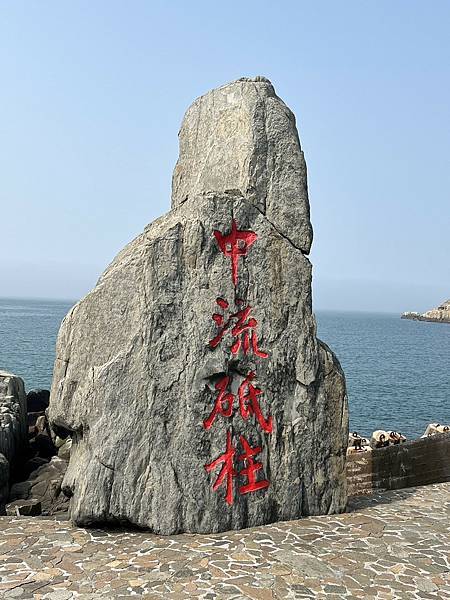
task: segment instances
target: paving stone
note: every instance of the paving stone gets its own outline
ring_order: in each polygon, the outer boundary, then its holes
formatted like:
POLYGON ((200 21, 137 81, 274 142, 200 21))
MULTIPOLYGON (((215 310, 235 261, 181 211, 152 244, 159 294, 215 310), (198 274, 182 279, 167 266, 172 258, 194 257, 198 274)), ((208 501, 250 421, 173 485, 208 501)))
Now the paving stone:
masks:
POLYGON ((189 535, 158 537, 146 532, 74 529, 68 522, 56 518, 0 517, 0 598, 11 598, 45 600, 140 598, 154 600, 198 598, 202 600, 294 600, 302 598, 349 598, 385 600, 402 599, 450 598, 450 482, 351 500, 348 513, 313 518, 209 536, 189 535))
POLYGON ((16 587, 4 593, 4 597, 7 598, 16 598, 23 597, 23 596, 25 592, 24 588, 20 587, 16 587))

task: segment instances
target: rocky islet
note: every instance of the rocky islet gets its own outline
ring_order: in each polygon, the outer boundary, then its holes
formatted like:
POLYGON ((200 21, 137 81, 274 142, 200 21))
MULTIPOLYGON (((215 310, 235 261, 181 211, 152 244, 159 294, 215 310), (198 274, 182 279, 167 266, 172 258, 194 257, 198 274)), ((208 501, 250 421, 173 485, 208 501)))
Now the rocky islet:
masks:
POLYGON ((450 323, 450 300, 447 300, 437 307, 429 310, 423 313, 413 312, 409 311, 405 312, 401 315, 401 318, 406 319, 412 320, 432 322, 441 323, 450 323))

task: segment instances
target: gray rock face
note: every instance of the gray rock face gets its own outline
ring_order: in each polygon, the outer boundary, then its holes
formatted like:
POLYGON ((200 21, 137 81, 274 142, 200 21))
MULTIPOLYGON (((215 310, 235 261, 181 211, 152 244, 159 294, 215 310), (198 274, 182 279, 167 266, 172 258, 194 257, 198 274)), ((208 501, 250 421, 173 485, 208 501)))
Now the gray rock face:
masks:
POLYGON ((24 451, 28 445, 27 428, 26 395, 25 395, 23 379, 12 374, 0 370, 0 453, 3 454, 10 463, 14 463, 18 453, 24 451))
POLYGON ((29 500, 17 500, 11 503, 6 506, 6 514, 10 516, 35 516, 40 515, 42 511, 42 507, 40 501, 35 499, 29 500))
POLYGON ((72 441, 70 437, 69 437, 65 439, 67 440, 60 440, 60 438, 56 438, 61 442, 63 442, 58 446, 57 444, 58 450, 58 457, 68 461, 70 460, 70 455, 72 443, 72 441))
POLYGON ((7 459, 0 453, 0 515, 4 514, 5 510, 5 505, 8 499, 9 493, 9 463, 7 459))
POLYGON ((234 82, 197 100, 186 114, 180 134, 180 158, 174 172, 173 210, 153 223, 115 258, 92 292, 69 311, 59 332, 49 414, 53 427, 71 430, 71 458, 62 488, 71 495, 71 519, 79 525, 127 521, 162 534, 181 532, 213 532, 344 510, 346 502, 344 463, 348 432, 347 400, 343 373, 329 348, 317 340, 311 301, 311 265, 305 255, 311 240, 305 164, 292 114, 276 96, 270 83, 259 78, 234 82))
POLYGON ((55 456, 50 461, 50 462, 39 467, 29 475, 27 480, 15 484, 11 487, 10 494, 10 502, 22 501, 39 502, 40 508, 44 514, 48 515, 59 514, 68 510, 69 503, 69 499, 62 491, 62 482, 67 469, 67 461, 55 456))
POLYGON ((261 76, 254 79, 245 78, 214 90, 196 100, 187 111, 180 132, 180 153, 173 176, 172 209, 202 193, 214 192, 220 195, 230 190, 237 190, 239 194, 256 207, 281 234, 287 236, 293 245, 308 254, 312 243, 312 228, 310 223, 306 165, 295 123, 295 116, 276 94, 271 82, 261 76))

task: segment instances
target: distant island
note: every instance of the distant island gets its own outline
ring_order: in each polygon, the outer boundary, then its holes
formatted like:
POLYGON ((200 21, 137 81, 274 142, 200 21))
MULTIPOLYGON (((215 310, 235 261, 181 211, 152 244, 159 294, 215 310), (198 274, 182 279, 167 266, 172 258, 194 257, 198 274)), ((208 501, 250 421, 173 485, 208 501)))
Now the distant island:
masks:
POLYGON ((447 300, 440 305, 436 308, 430 310, 423 313, 411 312, 404 312, 401 316, 402 319, 407 319, 433 322, 450 323, 450 300, 447 300))

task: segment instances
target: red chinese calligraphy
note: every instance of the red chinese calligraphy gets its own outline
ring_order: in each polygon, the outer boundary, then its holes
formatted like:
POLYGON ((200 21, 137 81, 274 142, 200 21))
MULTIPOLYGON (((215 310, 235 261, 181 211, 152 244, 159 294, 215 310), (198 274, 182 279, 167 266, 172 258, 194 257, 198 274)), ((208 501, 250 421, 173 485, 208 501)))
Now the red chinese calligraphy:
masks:
POLYGON ((233 409, 233 404, 235 397, 232 393, 226 391, 231 379, 229 376, 225 376, 217 382, 215 386, 216 390, 219 392, 213 409, 211 413, 207 419, 203 421, 204 428, 208 431, 219 414, 227 417, 231 416, 233 409))
MULTIPOLYGON (((255 459, 262 451, 262 446, 252 447, 242 435, 239 436, 243 454, 238 454, 233 442, 231 432, 227 431, 225 452, 204 467, 208 474, 221 467, 212 487, 214 492, 222 485, 226 486, 225 499, 230 507, 234 502, 233 480, 239 475, 245 482, 237 488, 240 495, 268 488, 270 482, 261 475, 262 479, 257 479, 258 472, 263 469, 263 463, 255 459), (240 472, 235 469, 235 461, 245 463, 240 472)), ((243 421, 253 416, 265 433, 271 433, 273 429, 272 415, 264 416, 261 409, 260 401, 263 391, 255 385, 256 372, 250 371, 242 380, 238 388, 232 388, 233 378, 228 375, 221 376, 215 385, 216 395, 213 408, 208 418, 203 421, 203 426, 207 431, 211 428, 218 416, 228 418, 232 417, 236 399, 238 401, 239 411, 243 421)), ((218 347, 227 333, 232 339, 230 350, 232 355, 236 355, 242 350, 244 355, 252 354, 256 357, 267 359, 269 354, 259 349, 257 331, 258 322, 252 314, 252 306, 246 306, 243 300, 235 298, 235 312, 229 315, 229 302, 223 298, 217 298, 216 303, 221 310, 213 314, 212 318, 218 329, 217 334, 208 342, 211 349, 218 347)), ((238 283, 239 257, 245 257, 258 236, 255 232, 247 230, 239 230, 236 220, 232 219, 231 231, 226 235, 215 229, 214 234, 223 255, 231 259, 232 279, 235 289, 238 283)))
POLYGON ((236 287, 238 279, 238 261, 240 256, 246 256, 250 247, 256 240, 258 236, 254 231, 238 230, 236 221, 233 218, 230 234, 224 235, 219 231, 214 229, 214 235, 221 251, 224 255, 231 258, 232 268, 232 280, 235 287, 236 287))
POLYGON ((226 449, 224 453, 210 463, 204 466, 208 473, 214 470, 217 466, 222 465, 218 476, 213 485, 214 492, 226 481, 226 489, 225 500, 231 506, 234 500, 233 485, 233 479, 238 475, 247 479, 247 483, 239 487, 239 494, 245 494, 268 488, 270 482, 266 479, 257 480, 256 475, 263 467, 262 463, 255 460, 255 456, 261 452, 262 448, 259 446, 253 448, 241 434, 240 439, 244 453, 238 456, 238 462, 244 462, 245 466, 239 473, 234 469, 234 459, 236 452, 236 448, 232 445, 231 432, 227 431, 226 449))
POLYGON ((227 436, 226 449, 225 453, 221 455, 210 463, 205 466, 206 471, 209 473, 222 463, 222 467, 216 480, 213 486, 213 490, 216 491, 226 478, 226 494, 225 498, 227 503, 232 506, 233 502, 233 479, 237 474, 233 466, 233 461, 235 453, 235 449, 232 444, 231 439, 231 432, 227 430, 227 436))
POLYGON ((239 490, 240 494, 244 494, 267 488, 269 486, 269 482, 266 478, 258 481, 256 479, 256 473, 263 468, 262 462, 257 462, 254 457, 261 452, 262 448, 259 446, 252 448, 244 437, 241 434, 240 440, 245 453, 239 456, 237 460, 246 462, 246 467, 240 471, 239 475, 244 476, 248 479, 248 483, 240 487, 239 490))
MULTIPOLYGON (((230 315, 230 316, 225 322, 225 315, 218 313, 213 313, 212 318, 219 328, 217 335, 209 342, 209 346, 213 349, 219 345, 228 330, 234 339, 231 348, 232 354, 236 355, 242 347, 245 356, 251 351, 254 355, 263 358, 267 358, 269 354, 259 349, 256 329, 258 322, 251 314, 252 306, 247 306, 230 315)), ((230 307, 228 301, 219 297, 216 301, 217 305, 225 311, 230 307)), ((238 299, 235 304, 241 304, 244 302, 238 299)))
POLYGON ((263 393, 262 390, 253 386, 252 381, 256 377, 256 373, 250 372, 240 386, 238 391, 240 412, 245 421, 250 415, 254 414, 262 429, 267 433, 272 433, 273 428, 272 415, 265 419, 262 414, 258 398, 263 393))
MULTIPOLYGON (((251 383, 257 375, 253 372, 250 372, 240 385, 238 391, 240 413, 243 419, 247 420, 250 416, 254 414, 257 421, 265 433, 271 433, 273 430, 273 425, 272 416, 268 416, 267 419, 263 416, 258 398, 263 394, 262 390, 256 387, 251 383)), ((232 381, 231 377, 225 375, 216 383, 215 387, 218 392, 213 409, 208 418, 203 421, 203 425, 206 430, 210 429, 218 415, 221 415, 228 418, 232 415, 235 395, 227 390, 232 381)))

